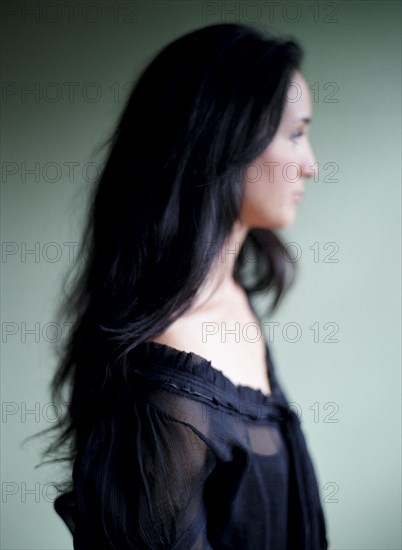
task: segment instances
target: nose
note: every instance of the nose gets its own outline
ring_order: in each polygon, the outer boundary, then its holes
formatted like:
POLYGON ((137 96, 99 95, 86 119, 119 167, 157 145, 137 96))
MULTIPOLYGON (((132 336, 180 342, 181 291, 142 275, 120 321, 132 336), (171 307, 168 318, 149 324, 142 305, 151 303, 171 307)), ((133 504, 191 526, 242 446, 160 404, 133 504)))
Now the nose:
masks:
POLYGON ((310 143, 308 143, 306 153, 302 167, 302 176, 307 178, 316 177, 318 174, 318 162, 317 162, 310 143))

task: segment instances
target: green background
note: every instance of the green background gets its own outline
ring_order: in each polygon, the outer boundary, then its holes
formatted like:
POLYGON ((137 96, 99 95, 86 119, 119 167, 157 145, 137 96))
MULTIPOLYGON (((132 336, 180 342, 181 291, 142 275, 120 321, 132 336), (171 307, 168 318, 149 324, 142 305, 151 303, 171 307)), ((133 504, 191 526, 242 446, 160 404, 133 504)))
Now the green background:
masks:
POLYGON ((53 510, 54 484, 61 475, 55 465, 34 469, 39 460, 39 441, 21 444, 23 438, 50 425, 54 417, 47 386, 56 360, 53 343, 67 327, 53 327, 63 273, 70 267, 75 245, 79 241, 85 198, 105 152, 96 150, 110 134, 124 103, 130 83, 162 46, 188 31, 213 23, 239 21, 298 38, 306 53, 302 72, 314 92, 311 142, 322 172, 318 181, 306 181, 305 199, 298 207, 298 221, 281 232, 286 240, 295 243, 300 255, 298 280, 277 314, 262 321, 279 323, 270 344, 279 378, 288 397, 301 415, 302 425, 318 477, 332 550, 401 549, 401 488, 400 271, 400 4, 396 1, 278 2, 120 1, 82 2, 73 10, 64 2, 6 2, 2 2, 2 178, 1 182, 2 278, 2 363, 1 368, 2 432, 1 450, 2 502, 1 549, 72 549, 72 539, 66 527, 53 510), (327 342, 336 326, 335 342, 327 342), (300 330, 300 338, 294 342, 295 327, 300 330))

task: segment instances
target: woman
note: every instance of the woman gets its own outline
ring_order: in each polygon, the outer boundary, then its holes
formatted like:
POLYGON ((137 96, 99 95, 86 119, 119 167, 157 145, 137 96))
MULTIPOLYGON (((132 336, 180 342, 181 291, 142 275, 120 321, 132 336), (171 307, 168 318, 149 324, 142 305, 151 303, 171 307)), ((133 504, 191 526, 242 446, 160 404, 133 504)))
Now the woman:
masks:
POLYGON ((261 31, 238 23, 208 26, 183 36, 165 47, 143 72, 135 86, 112 137, 110 154, 93 195, 81 250, 84 266, 61 310, 75 325, 52 383, 53 401, 61 401, 63 387, 72 387, 67 412, 56 427, 58 438, 45 452, 50 455, 63 448, 69 451, 61 458, 73 464, 72 480, 64 485, 66 492, 55 501, 56 509, 74 534, 74 549, 273 549, 327 549, 325 523, 315 475, 299 422, 281 388, 251 300, 252 292, 274 290, 272 311, 277 307, 295 275, 284 246, 274 230, 293 223, 306 178, 313 176, 315 160, 308 139, 308 126, 312 116, 309 89, 300 72, 302 51, 295 42, 264 36, 261 31))

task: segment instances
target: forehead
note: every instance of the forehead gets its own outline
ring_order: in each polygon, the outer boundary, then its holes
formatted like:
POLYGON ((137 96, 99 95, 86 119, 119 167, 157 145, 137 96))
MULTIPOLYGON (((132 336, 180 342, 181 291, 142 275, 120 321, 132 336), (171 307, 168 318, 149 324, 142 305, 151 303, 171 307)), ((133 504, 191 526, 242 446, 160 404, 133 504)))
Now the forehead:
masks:
POLYGON ((307 83, 300 73, 297 70, 292 76, 290 84, 288 88, 287 95, 283 116, 285 119, 312 118, 312 109, 311 94, 307 83))

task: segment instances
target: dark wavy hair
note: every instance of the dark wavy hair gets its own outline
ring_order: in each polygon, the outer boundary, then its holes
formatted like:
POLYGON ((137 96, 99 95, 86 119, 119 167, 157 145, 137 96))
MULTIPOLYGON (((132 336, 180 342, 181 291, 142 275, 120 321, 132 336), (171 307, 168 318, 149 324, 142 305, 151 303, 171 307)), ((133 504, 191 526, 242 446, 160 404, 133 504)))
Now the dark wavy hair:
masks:
MULTIPOLYGON (((104 431, 112 407, 111 388, 114 382, 124 383, 129 365, 129 352, 139 344, 161 333, 192 305, 194 298, 210 271, 240 214, 245 169, 269 144, 277 131, 293 72, 301 67, 302 50, 294 40, 275 37, 251 26, 227 23, 207 26, 189 33, 170 43, 145 68, 135 84, 110 139, 110 151, 92 195, 75 268, 82 266, 60 304, 58 316, 61 323, 70 322, 73 327, 61 348, 58 366, 50 385, 53 403, 66 403, 65 412, 49 430, 56 432, 56 437, 41 456, 54 457, 46 462, 67 461, 70 466, 79 452, 83 454, 96 435, 94 426, 104 431)), ((272 312, 294 280, 295 267, 279 237, 271 230, 256 227, 249 231, 235 263, 234 279, 249 293, 273 291, 272 312)), ((127 532, 127 503, 117 497, 111 505, 109 496, 119 473, 112 469, 109 450, 95 465, 99 486, 95 488, 99 497, 103 522, 110 541, 119 540, 118 533, 127 532)), ((62 485, 64 490, 73 489, 73 482, 71 478, 62 485)))

